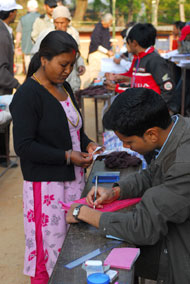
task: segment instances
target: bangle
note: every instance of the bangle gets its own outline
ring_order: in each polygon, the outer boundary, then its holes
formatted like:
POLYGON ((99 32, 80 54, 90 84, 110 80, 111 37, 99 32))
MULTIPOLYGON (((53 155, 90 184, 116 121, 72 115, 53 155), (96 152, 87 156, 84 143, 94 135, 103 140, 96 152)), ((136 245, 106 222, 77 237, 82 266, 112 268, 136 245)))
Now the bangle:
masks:
POLYGON ((67 155, 66 164, 69 165, 71 164, 71 157, 72 149, 71 149, 67 151, 67 155))
POLYGON ((118 199, 120 194, 118 188, 120 187, 112 187, 112 189, 114 193, 114 200, 117 200, 118 199))

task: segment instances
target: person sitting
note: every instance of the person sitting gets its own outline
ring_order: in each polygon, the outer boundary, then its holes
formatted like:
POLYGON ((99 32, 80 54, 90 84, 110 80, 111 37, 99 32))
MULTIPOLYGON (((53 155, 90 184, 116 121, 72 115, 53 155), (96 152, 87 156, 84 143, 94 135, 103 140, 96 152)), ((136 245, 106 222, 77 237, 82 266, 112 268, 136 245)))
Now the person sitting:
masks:
POLYGON ((21 168, 24 179, 23 191, 24 207, 24 223, 26 240, 24 273, 31 277, 31 284, 47 284, 58 256, 67 232, 68 227, 65 220, 65 213, 61 211, 60 202, 67 202, 79 198, 84 187, 85 181, 85 174, 84 169, 91 165, 93 160, 92 153, 96 148, 97 144, 90 140, 84 132, 83 127, 83 121, 71 88, 66 79, 72 71, 74 65, 79 52, 78 45, 71 35, 63 31, 52 31, 42 40, 39 52, 33 57, 28 69, 29 75, 24 83, 14 95, 10 108, 13 121, 13 134, 15 151, 20 158, 21 164, 21 168))
POLYGON ((101 18, 101 22, 97 23, 91 35, 91 39, 89 49, 88 59, 90 70, 90 75, 91 81, 98 77, 99 73, 101 70, 101 61, 103 58, 107 58, 113 56, 114 54, 112 50, 111 51, 110 33, 109 29, 112 24, 112 20, 113 18, 111 14, 109 13, 105 13, 101 18))
POLYGON ((136 88, 142 87, 154 90, 156 92, 162 96, 167 103, 169 102, 173 94, 174 83, 171 77, 169 68, 165 59, 162 58, 154 49, 153 45, 155 44, 156 34, 156 30, 152 24, 146 23, 147 24, 138 23, 133 26, 129 33, 127 37, 127 44, 128 52, 131 52, 134 56, 130 70, 126 73, 120 74, 106 73, 106 81, 104 82, 107 89, 112 90, 118 93, 121 93, 129 87, 136 88), (129 86, 129 76, 131 78, 131 82, 129 86), (124 84, 128 81, 128 85, 124 84), (116 82, 123 82, 121 84, 116 82))
POLYGON ((135 172, 130 174, 109 189, 98 186, 97 198, 94 203, 94 186, 87 196, 87 201, 91 207, 101 208, 104 203, 109 203, 116 199, 120 199, 141 197, 141 201, 135 206, 132 211, 123 212, 104 213, 87 206, 73 204, 68 212, 66 219, 68 223, 78 223, 78 220, 88 223, 98 228, 100 232, 103 236, 110 235, 120 238, 127 242, 136 246, 140 247, 140 255, 135 264, 135 284, 138 283, 137 276, 158 281, 157 283, 170 284, 190 284, 190 273, 189 266, 190 244, 189 240, 190 230, 190 175, 189 171, 190 167, 190 119, 177 115, 171 117, 169 113, 168 108, 162 97, 152 90, 143 88, 134 89, 135 88, 126 91, 116 97, 110 108, 103 118, 103 124, 106 129, 112 129, 123 143, 124 147, 129 148, 143 154, 153 150, 157 150, 157 155, 151 163, 150 167, 139 172, 135 172), (78 210, 73 210, 78 206, 78 210))

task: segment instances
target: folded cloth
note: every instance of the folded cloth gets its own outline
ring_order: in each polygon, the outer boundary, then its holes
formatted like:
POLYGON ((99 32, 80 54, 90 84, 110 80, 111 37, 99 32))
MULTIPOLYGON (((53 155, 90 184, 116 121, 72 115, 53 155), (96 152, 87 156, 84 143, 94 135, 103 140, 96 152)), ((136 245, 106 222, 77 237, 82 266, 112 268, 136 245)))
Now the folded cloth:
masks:
POLYGON ((111 169, 116 168, 120 169, 129 167, 130 166, 137 166, 141 164, 142 162, 140 158, 133 156, 124 151, 116 151, 109 154, 105 157, 105 166, 111 169))

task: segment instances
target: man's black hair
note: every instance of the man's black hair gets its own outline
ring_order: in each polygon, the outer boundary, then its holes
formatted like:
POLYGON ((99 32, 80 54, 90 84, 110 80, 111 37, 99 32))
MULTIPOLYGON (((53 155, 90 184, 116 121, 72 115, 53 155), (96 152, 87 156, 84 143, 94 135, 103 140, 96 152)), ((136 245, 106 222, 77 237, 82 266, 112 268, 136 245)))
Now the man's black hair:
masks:
POLYGON ((172 121, 168 111, 167 105, 164 101, 161 96, 152 90, 144 88, 131 88, 116 97, 109 109, 105 114, 103 118, 103 124, 106 129, 110 130, 117 131, 127 137, 135 135, 136 136, 142 137, 146 131, 150 128, 155 127, 159 127, 165 130, 170 125, 172 121))
POLYGON ((180 29, 181 31, 182 29, 186 24, 186 22, 178 21, 176 21, 172 24, 176 26, 176 28, 180 29))
POLYGON ((10 13, 15 11, 15 9, 8 11, 0 11, 0 18, 1 20, 5 20, 9 17, 10 13))
POLYGON ((156 36, 157 33, 156 30, 152 24, 148 23, 137 23, 139 24, 135 24, 133 28, 130 31, 127 37, 127 41, 129 44, 129 39, 132 43, 132 41, 136 40, 139 45, 143 48, 147 48, 155 44, 156 36))

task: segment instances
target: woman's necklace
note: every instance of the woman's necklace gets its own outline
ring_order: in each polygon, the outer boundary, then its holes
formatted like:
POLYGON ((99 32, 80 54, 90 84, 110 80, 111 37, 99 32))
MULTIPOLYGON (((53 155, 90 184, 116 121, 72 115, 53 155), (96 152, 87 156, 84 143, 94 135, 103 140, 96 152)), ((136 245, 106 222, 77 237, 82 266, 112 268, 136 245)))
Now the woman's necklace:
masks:
MULTIPOLYGON (((67 116, 66 114, 67 119, 73 127, 77 127, 79 123, 79 115, 78 111, 73 103, 71 98, 70 97, 69 93, 67 91, 64 87, 63 85, 62 87, 70 99, 71 102, 77 115, 77 121, 75 125, 67 116)), ((37 78, 35 73, 32 75, 35 80, 41 85, 42 85, 41 81, 37 78)))
POLYGON ((41 85, 42 85, 41 81, 37 78, 35 73, 33 73, 32 77, 41 85))

